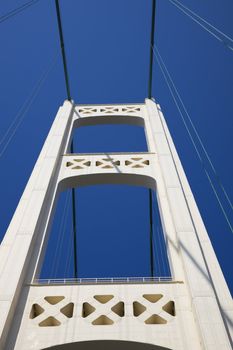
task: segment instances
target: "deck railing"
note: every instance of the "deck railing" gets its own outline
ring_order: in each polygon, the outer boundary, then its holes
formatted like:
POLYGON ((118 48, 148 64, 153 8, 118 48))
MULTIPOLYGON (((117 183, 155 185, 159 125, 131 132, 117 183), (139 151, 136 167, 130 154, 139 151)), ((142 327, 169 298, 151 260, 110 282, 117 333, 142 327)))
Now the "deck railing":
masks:
POLYGON ((111 278, 72 278, 56 279, 50 278, 52 279, 35 279, 32 283, 32 285, 65 285, 76 284, 80 285, 87 284, 128 284, 133 283, 131 284, 152 283, 162 283, 175 282, 173 278, 171 277, 115 277, 111 278))

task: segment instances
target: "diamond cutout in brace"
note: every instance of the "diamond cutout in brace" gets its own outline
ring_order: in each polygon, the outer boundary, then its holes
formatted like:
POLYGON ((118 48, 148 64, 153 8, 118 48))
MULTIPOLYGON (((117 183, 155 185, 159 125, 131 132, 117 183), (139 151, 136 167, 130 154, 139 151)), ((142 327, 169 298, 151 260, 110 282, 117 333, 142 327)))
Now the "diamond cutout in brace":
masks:
POLYGON ((105 162, 113 162, 113 158, 103 158, 102 160, 105 162))
POLYGON ((140 108, 134 107, 126 107, 121 109, 123 110, 121 111, 126 112, 132 113, 135 112, 140 111, 140 108))
POLYGON ((90 166, 91 162, 89 161, 85 161, 85 159, 74 159, 73 162, 79 163, 83 163, 83 165, 90 166))
POLYGON ((133 313, 135 317, 137 317, 143 313, 146 309, 146 307, 140 303, 136 301, 134 302, 133 303, 133 313))
POLYGON ((47 318, 41 322, 39 324, 40 327, 51 327, 58 326, 62 323, 59 321, 54 317, 51 316, 47 318))
POLYGON ((112 295, 95 295, 94 298, 99 302, 103 304, 107 303, 108 302, 112 299, 113 299, 114 296, 112 295))
POLYGON ((103 159, 100 161, 96 161, 96 165, 97 167, 101 167, 103 169, 110 169, 114 168, 115 164, 116 166, 120 166, 120 161, 115 161, 111 158, 106 158, 108 159, 103 159))
POLYGON ((167 322, 166 320, 159 316, 160 315, 153 314, 153 315, 146 320, 145 319, 145 324, 166 324, 167 322))
POLYGON ((97 167, 108 168, 113 168, 113 166, 111 165, 104 165, 104 163, 100 161, 96 161, 96 165, 97 167))
POLYGON ((85 167, 89 167, 91 165, 91 161, 87 161, 84 159, 73 159, 72 162, 67 162, 66 165, 67 167, 71 167, 72 170, 79 169, 84 169, 85 167))
POLYGON ((35 318, 42 314, 44 311, 44 310, 39 304, 35 303, 34 305, 33 303, 30 313, 30 319, 34 319, 35 318))
POLYGON ((124 302, 120 302, 118 303, 111 308, 111 310, 119 316, 122 317, 125 315, 124 304, 124 302))
POLYGON ((147 300, 152 303, 155 303, 160 300, 163 296, 162 294, 144 294, 143 297, 147 300))
POLYGON ((83 302, 82 313, 82 317, 85 318, 92 314, 96 309, 92 305, 87 302, 85 302, 84 304, 83 302))
POLYGON ((163 310, 172 316, 175 316, 175 305, 174 301, 169 301, 169 302, 165 304, 162 308, 163 310))
POLYGON ((91 323, 94 325, 112 325, 114 322, 109 318, 105 315, 102 315, 96 319, 91 323))
POLYGON ((128 166, 132 164, 132 162, 127 160, 124 162, 126 163, 124 164, 128 166))
POLYGON ((114 167, 110 165, 106 165, 101 168, 106 169, 112 169, 114 167))
POLYGON ((89 167, 91 163, 90 161, 85 161, 87 162, 82 161, 84 162, 80 164, 79 162, 80 165, 76 165, 74 163, 72 169, 84 169, 85 167, 89 167))
POLYGON ((57 304, 65 298, 64 296, 47 296, 43 298, 50 304, 53 305, 57 304))
POLYGON ((130 166, 133 168, 143 168, 145 166, 138 164, 130 166))
MULTIPOLYGON (((91 162, 89 161, 84 160, 86 159, 74 159, 73 162, 78 163, 80 164, 80 166, 86 165, 84 166, 90 166, 91 162)), ((76 165, 74 163, 72 164, 76 165)))
POLYGON ((83 109, 79 109, 78 112, 80 113, 87 114, 96 113, 97 111, 97 109, 93 108, 81 108, 83 109))
POLYGON ((76 166, 72 167, 73 170, 77 170, 82 169, 84 168, 81 166, 76 166))
POLYGON ((147 165, 151 164, 150 163, 149 160, 143 160, 143 158, 130 158, 130 160, 126 160, 125 163, 126 166, 130 166, 132 168, 144 168, 146 164, 147 165))
POLYGON ((91 164, 91 162, 89 161, 87 161, 83 163, 85 166, 90 166, 91 164))
POLYGON ((68 318, 72 318, 73 316, 74 303, 70 303, 68 304, 62 308, 61 307, 60 312, 66 316, 68 318))
POLYGON ((102 114, 103 112, 110 113, 119 112, 119 108, 109 107, 104 107, 106 108, 101 108, 100 111, 102 114))

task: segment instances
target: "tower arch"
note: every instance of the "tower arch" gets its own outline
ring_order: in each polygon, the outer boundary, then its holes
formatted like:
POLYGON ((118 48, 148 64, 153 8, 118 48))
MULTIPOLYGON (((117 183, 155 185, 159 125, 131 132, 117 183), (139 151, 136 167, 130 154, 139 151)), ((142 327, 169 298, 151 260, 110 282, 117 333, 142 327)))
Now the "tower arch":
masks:
POLYGON ((109 350, 163 350, 173 350, 171 349, 166 347, 166 348, 161 346, 133 341, 129 341, 109 340, 92 340, 94 341, 77 342, 73 343, 63 344, 56 346, 42 349, 45 350, 49 349, 54 350, 104 350, 102 349, 109 350))

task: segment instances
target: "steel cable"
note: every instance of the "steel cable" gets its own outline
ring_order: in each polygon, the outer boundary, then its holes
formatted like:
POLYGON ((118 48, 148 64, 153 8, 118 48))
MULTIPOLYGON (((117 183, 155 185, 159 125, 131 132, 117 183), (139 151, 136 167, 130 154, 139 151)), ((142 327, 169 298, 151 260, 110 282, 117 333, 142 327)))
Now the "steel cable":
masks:
POLYGON ((66 195, 65 201, 62 214, 61 217, 58 234, 57 236, 56 247, 54 251, 54 256, 51 268, 51 278, 56 278, 56 276, 60 261, 60 257, 62 249, 62 245, 64 240, 65 230, 65 228, 68 216, 68 211, 70 204, 70 192, 67 192, 66 195))
POLYGON ((157 254, 160 261, 161 259, 161 264, 162 266, 160 272, 159 277, 162 277, 162 270, 164 274, 163 276, 168 277, 168 274, 170 270, 170 266, 166 271, 166 265, 167 263, 169 267, 168 261, 167 250, 165 243, 165 238, 163 233, 163 229, 161 227, 160 215, 157 202, 157 199, 154 193, 152 195, 153 211, 156 223, 156 229, 157 235, 156 233, 158 244, 157 243, 158 249, 157 253, 158 252, 160 251, 160 259, 159 258, 159 254, 157 254))
POLYGON ((21 12, 31 6, 40 1, 41 0, 32 0, 28 2, 27 2, 13 10, 12 10, 4 15, 0 16, 0 23, 2 23, 7 20, 21 12))
POLYGON ((206 175, 213 192, 216 199, 222 212, 227 223, 232 233, 233 233, 233 228, 230 220, 225 210, 221 200, 216 190, 212 180, 206 168, 200 153, 198 149, 194 139, 191 133, 187 124, 184 116, 177 101, 176 97, 173 91, 167 76, 161 63, 158 55, 153 48, 154 55, 156 59, 163 76, 168 87, 172 97, 181 117, 183 123, 188 134, 192 144, 194 148, 200 162, 206 175))
POLYGON ((73 244, 72 234, 73 232, 72 225, 69 231, 70 232, 67 246, 66 263, 65 262, 64 278, 70 277, 68 276, 69 272, 69 269, 71 257, 72 256, 73 244))
POLYGON ((58 53, 56 53, 56 54, 49 66, 43 73, 41 77, 38 82, 37 82, 33 88, 31 93, 27 99, 25 101, 13 120, 2 138, 1 137, 0 144, 0 158, 2 157, 6 150, 16 133, 18 129, 22 123, 27 113, 38 94, 40 90, 47 78, 49 74, 54 67, 58 57, 58 53))
MULTIPOLYGON (((66 86, 67 100, 72 101, 71 97, 71 93, 69 81, 69 77, 67 63, 65 47, 63 31, 62 25, 61 10, 60 12, 59 0, 55 0, 56 14, 58 26, 59 36, 60 46, 62 57, 63 66, 65 81, 66 86)), ((73 237, 74 259, 74 273, 76 279, 78 277, 77 250, 77 232, 76 211, 76 203, 75 188, 72 188, 72 213, 73 233, 73 237)), ((71 153, 73 153, 74 149, 73 139, 71 145, 71 153)))
POLYGON ((215 168, 208 152, 196 128, 188 111, 185 105, 184 104, 180 94, 176 87, 172 78, 168 70, 164 61, 159 52, 157 47, 156 46, 154 47, 160 59, 167 74, 181 104, 184 110, 195 134, 204 153, 208 161, 213 172, 220 187, 230 207, 233 211, 233 206, 222 182, 215 168))
POLYGON ((232 51, 233 49, 233 42, 232 38, 227 35, 214 26, 213 25, 191 10, 186 6, 185 6, 178 1, 176 0, 167 0, 175 6, 181 11, 185 14, 191 19, 199 25, 219 41, 223 43, 226 47, 232 51), (230 41, 230 45, 228 42, 226 41, 230 41), (216 33, 213 32, 214 29, 216 33), (202 21, 203 23, 199 22, 202 21), (209 26, 210 28, 206 27, 209 26))

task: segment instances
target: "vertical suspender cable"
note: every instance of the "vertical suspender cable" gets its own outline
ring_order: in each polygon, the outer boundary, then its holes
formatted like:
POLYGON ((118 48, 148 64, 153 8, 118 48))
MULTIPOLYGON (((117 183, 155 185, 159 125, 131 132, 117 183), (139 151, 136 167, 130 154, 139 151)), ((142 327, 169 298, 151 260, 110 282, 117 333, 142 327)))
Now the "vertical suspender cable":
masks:
MULTIPOLYGON (((66 86, 67 98, 70 102, 71 101, 71 97, 69 81, 67 65, 65 49, 63 34, 62 26, 61 17, 60 13, 59 0, 55 0, 57 19, 59 32, 60 44, 62 54, 64 73, 66 86)), ((76 278, 78 277, 77 270, 77 235, 76 216, 75 195, 75 190, 76 189, 72 188, 72 212, 73 232, 74 256, 74 277, 76 278)), ((72 140, 71 147, 71 152, 73 152, 73 142, 72 140)))
MULTIPOLYGON (((73 245, 74 263, 74 276, 77 280, 78 277, 77 264, 77 232, 76 213, 76 203, 75 188, 72 188, 72 216, 73 234, 73 245)), ((73 142, 72 140, 71 147, 71 153, 73 153, 73 142)))
POLYGON ((148 90, 148 98, 151 99, 152 97, 152 89, 153 71, 153 53, 154 41, 155 23, 156 2, 156 0, 152 0, 152 9, 151 24, 151 28, 150 47, 150 60, 149 71, 148 90))
POLYGON ((154 262, 153 245, 153 215, 152 204, 153 206, 152 199, 152 191, 153 190, 149 189, 149 207, 150 225, 150 265, 151 277, 154 277, 154 262))
MULTIPOLYGON (((74 248, 73 246, 74 260, 74 277, 77 278, 78 278, 77 265, 77 231, 76 214, 76 201, 75 190, 76 189, 72 188, 72 214, 73 232, 73 242, 74 248)), ((73 141, 71 144, 71 152, 72 154, 74 150, 73 147, 73 141)))

